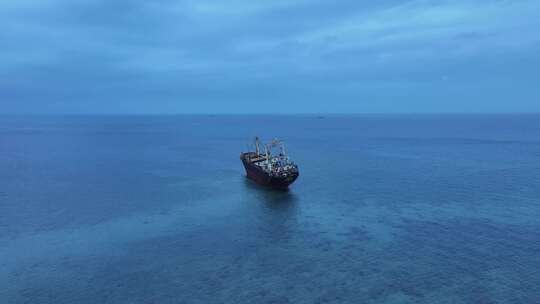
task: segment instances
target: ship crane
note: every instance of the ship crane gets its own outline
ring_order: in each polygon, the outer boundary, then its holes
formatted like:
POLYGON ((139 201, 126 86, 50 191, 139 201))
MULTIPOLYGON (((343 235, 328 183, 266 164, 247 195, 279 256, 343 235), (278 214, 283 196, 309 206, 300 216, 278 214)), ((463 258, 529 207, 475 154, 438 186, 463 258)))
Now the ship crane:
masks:
POLYGON ((281 155, 284 156, 286 155, 285 150, 285 146, 283 142, 283 141, 277 139, 273 139, 268 145, 267 143, 268 149, 269 150, 273 149, 271 148, 279 147, 280 149, 281 155))

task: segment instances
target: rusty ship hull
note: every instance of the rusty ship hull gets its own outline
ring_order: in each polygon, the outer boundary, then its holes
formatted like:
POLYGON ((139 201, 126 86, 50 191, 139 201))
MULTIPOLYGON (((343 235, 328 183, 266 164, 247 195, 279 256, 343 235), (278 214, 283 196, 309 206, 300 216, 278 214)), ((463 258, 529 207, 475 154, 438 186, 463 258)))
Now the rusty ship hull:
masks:
POLYGON ((257 165, 256 164, 257 160, 253 160, 254 156, 257 156, 257 154, 253 152, 248 152, 246 153, 241 153, 240 158, 245 168, 247 177, 252 180, 261 185, 273 188, 280 189, 286 189, 298 178, 299 174, 298 172, 292 172, 284 176, 273 176, 266 172, 257 165))

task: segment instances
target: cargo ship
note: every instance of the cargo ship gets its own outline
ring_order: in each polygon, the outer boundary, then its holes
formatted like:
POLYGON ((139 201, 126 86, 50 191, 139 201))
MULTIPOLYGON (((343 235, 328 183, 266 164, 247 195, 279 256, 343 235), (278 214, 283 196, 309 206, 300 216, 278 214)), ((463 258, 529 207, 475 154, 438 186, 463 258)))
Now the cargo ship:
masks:
POLYGON ((257 136, 255 139, 255 151, 241 153, 240 158, 246 170, 247 177, 251 179, 259 184, 273 188, 282 189, 288 189, 289 185, 293 183, 298 178, 299 174, 298 166, 286 155, 284 143, 282 141, 274 139, 268 144, 264 144, 264 153, 261 153, 260 146, 260 141, 257 136), (279 149, 279 154, 275 155, 272 154, 273 150, 277 148, 279 149))

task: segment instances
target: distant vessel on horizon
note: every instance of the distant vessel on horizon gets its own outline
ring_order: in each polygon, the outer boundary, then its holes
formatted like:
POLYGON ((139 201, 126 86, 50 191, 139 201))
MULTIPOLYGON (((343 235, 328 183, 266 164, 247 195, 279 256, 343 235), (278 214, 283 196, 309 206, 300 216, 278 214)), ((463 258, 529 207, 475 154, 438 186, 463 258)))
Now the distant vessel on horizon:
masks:
POLYGON ((246 170, 247 177, 262 185, 280 189, 286 189, 298 178, 299 174, 298 166, 286 155, 284 144, 282 141, 275 139, 268 144, 264 145, 265 150, 263 155, 260 152, 260 141, 258 137, 255 137, 255 151, 241 153, 240 158, 246 170), (280 151, 278 155, 272 155, 272 149, 277 147, 279 147, 280 151))

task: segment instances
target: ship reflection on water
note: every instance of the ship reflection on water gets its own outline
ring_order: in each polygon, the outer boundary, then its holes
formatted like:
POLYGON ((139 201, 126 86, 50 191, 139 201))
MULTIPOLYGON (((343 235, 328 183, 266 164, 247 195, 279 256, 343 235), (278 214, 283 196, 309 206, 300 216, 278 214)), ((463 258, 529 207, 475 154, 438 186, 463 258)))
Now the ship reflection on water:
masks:
POLYGON ((260 201, 264 202, 266 207, 270 209, 284 211, 293 208, 296 203, 298 198, 291 189, 275 189, 262 186, 247 178, 244 178, 244 183, 246 190, 250 197, 253 197, 260 201))
POLYGON ((250 229, 251 233, 251 237, 259 241, 263 240, 264 246, 271 244, 293 244, 298 235, 299 230, 298 223, 299 208, 300 206, 298 197, 292 190, 278 190, 259 185, 246 177, 244 182, 247 198, 244 202, 251 218, 252 228, 250 229))

